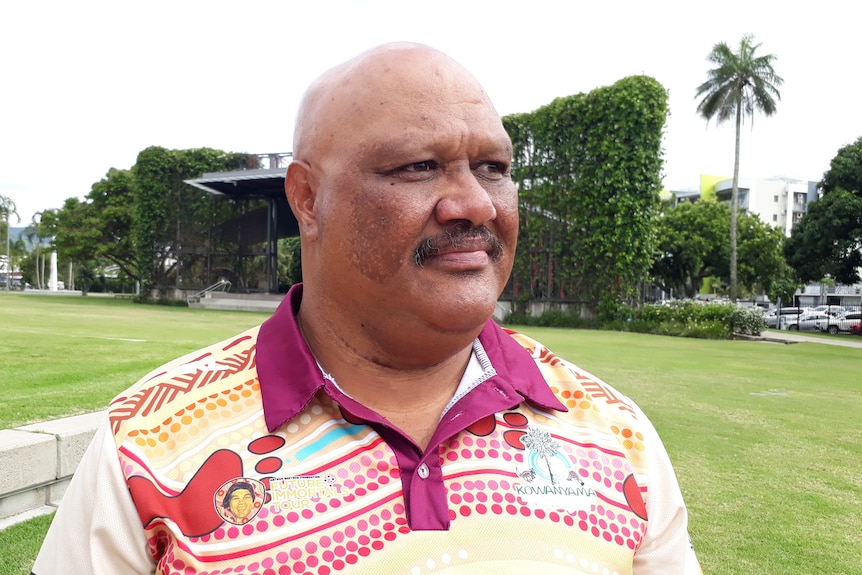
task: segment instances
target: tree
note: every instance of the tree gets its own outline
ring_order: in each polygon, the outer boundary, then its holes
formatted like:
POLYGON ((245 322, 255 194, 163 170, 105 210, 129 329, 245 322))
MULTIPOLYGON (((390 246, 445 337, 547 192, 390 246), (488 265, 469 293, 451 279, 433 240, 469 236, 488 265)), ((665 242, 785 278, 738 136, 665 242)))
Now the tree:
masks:
POLYGON ((755 214, 742 214, 738 221, 739 233, 739 261, 738 270, 740 287, 754 294, 766 294, 773 302, 780 298, 784 301, 790 301, 796 290, 801 284, 792 268, 787 264, 783 250, 786 240, 783 231, 763 222, 755 214))
POLYGON ((132 207, 134 200, 133 186, 134 182, 131 171, 111 168, 103 179, 93 184, 90 192, 83 201, 73 198, 68 198, 56 215, 57 226, 55 244, 61 257, 79 264, 92 261, 109 262, 116 265, 129 277, 137 279, 134 253, 131 240, 132 207))
POLYGON ((234 200, 209 194, 185 183, 188 179, 198 177, 204 173, 232 170, 249 162, 249 155, 209 149, 171 150, 151 146, 140 153, 134 166, 128 170, 110 169, 104 178, 94 184, 85 199, 70 198, 61 209, 52 214, 43 215, 41 225, 43 237, 53 237, 57 250, 64 259, 80 265, 86 264, 104 275, 105 268, 117 266, 119 277, 140 281, 144 297, 150 297, 156 287, 162 296, 167 288, 200 289, 211 284, 214 278, 230 278, 234 286, 255 288, 267 271, 263 263, 263 252, 257 248, 265 229, 266 199, 234 200), (247 275, 243 271, 243 265, 251 271, 247 275))
POLYGON ((6 196, 0 195, 0 216, 3 222, 9 222, 11 219, 12 214, 20 221, 20 217, 17 211, 15 201, 6 196))
POLYGON ((646 280, 655 247, 654 222, 660 209, 662 155, 661 146, 662 131, 667 115, 667 91, 653 77, 633 76, 588 93, 559 98, 529 114, 516 114, 502 119, 515 149, 511 175, 519 188, 520 225, 517 254, 508 296, 524 305, 532 299, 578 301, 588 314, 611 314, 619 303, 635 296, 639 283, 646 280))
POLYGON ((30 244, 31 251, 27 258, 32 260, 31 268, 32 274, 32 284, 38 289, 43 289, 46 282, 44 275, 44 254, 42 249, 44 241, 48 237, 45 233, 45 227, 42 223, 42 216, 43 212, 37 212, 32 216, 30 224, 24 229, 24 236, 30 244))
POLYGON ((808 212, 793 229, 785 247, 785 255, 789 264, 794 268, 802 281, 807 282, 819 281, 828 275, 839 283, 852 284, 860 281, 858 270, 862 265, 862 136, 852 144, 842 147, 830 163, 830 167, 819 184, 822 198, 810 204, 808 212))
POLYGON ((653 265, 652 272, 654 280, 663 290, 693 298, 700 290, 706 277, 723 275, 726 268, 729 224, 730 215, 728 206, 709 200, 692 203, 684 203, 666 210, 657 223, 658 249, 659 254, 653 265))
POLYGON ((862 136, 853 143, 840 148, 836 156, 831 160, 829 169, 824 175, 818 187, 825 196, 837 189, 842 189, 862 197, 862 136))
POLYGON ((111 168, 103 179, 93 185, 87 197, 100 220, 100 246, 96 253, 98 259, 104 258, 115 264, 129 277, 137 279, 134 253, 131 237, 132 217, 132 205, 134 201, 134 181, 131 170, 122 170, 111 168))
POLYGON ((63 207, 56 212, 56 234, 54 242, 60 259, 69 261, 78 264, 94 259, 99 248, 101 235, 100 227, 101 223, 98 213, 89 202, 73 197, 65 200, 63 207))
MULTIPOLYGON (((186 184, 185 180, 201 176, 204 172, 216 172, 234 169, 249 158, 246 154, 231 153, 207 148, 174 150, 153 146, 141 151, 132 170, 134 181, 134 194, 131 209, 131 237, 137 273, 143 285, 143 294, 148 297, 154 287, 161 293, 171 282, 181 286, 180 276, 181 266, 199 266, 203 263, 192 261, 188 254, 205 251, 205 246, 212 245, 215 223, 225 223, 233 214, 231 205, 223 199, 202 192, 186 184)), ((240 264, 238 257, 232 266, 235 271, 240 264)), ((242 247, 224 251, 239 252, 242 247)))
MULTIPOLYGON (((693 297, 699 293, 706 277, 727 277, 729 273, 729 260, 727 256, 730 245, 730 209, 726 204, 705 200, 666 208, 657 225, 660 252, 652 267, 653 280, 665 290, 693 297)), ((739 218, 739 282, 741 290, 753 294, 765 293, 773 300, 777 297, 787 298, 788 288, 791 295, 799 283, 783 258, 784 235, 781 231, 763 222, 755 215, 743 213, 739 218)))
POLYGON ((862 196, 842 189, 836 189, 810 205, 807 213, 793 229, 785 247, 785 255, 789 264, 794 268, 803 282, 815 282, 829 274, 837 283, 852 284, 859 282, 858 269, 862 264, 862 196))
POLYGON ((769 117, 776 112, 776 100, 780 100, 779 88, 783 83, 783 79, 775 74, 772 63, 778 58, 771 54, 759 56, 755 54, 762 44, 755 44, 753 34, 744 34, 735 53, 724 41, 715 45, 706 59, 716 66, 707 72, 707 80, 697 88, 696 98, 702 98, 696 109, 707 121, 715 118, 718 125, 733 117, 735 121, 735 154, 732 186, 730 232, 730 296, 732 301, 737 300, 737 231, 741 125, 746 116, 753 118, 755 112, 759 111, 769 117))
POLYGON ((293 284, 302 282, 301 261, 301 244, 299 236, 280 239, 278 242, 278 268, 279 287, 280 291, 285 291, 293 284))
POLYGON ((82 296, 87 296, 90 288, 96 280, 96 272, 93 265, 93 262, 83 262, 78 267, 76 276, 77 284, 79 285, 82 296))
POLYGON ((6 257, 6 267, 5 288, 7 292, 10 288, 12 267, 11 254, 11 216, 14 215, 20 222, 20 217, 17 211, 16 206, 13 200, 6 196, 0 195, 0 217, 5 225, 6 257))

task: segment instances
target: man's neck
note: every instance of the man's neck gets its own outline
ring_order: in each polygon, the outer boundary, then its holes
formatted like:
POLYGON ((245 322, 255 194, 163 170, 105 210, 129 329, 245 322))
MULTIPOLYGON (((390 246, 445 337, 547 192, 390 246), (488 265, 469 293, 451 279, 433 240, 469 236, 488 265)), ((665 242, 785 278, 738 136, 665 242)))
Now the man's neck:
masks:
MULTIPOLYGON (((424 450, 435 430, 441 414, 453 396, 464 373, 472 353, 473 337, 460 337, 460 349, 450 349, 454 341, 447 341, 443 347, 447 354, 439 360, 422 365, 414 359, 399 364, 390 360, 382 361, 345 338, 322 322, 309 321, 300 313, 297 317, 303 336, 322 369, 333 377, 339 387, 355 400, 384 417, 413 439, 424 450)), ((428 343, 416 351, 418 357, 431 357, 429 347, 436 344, 428 343)))

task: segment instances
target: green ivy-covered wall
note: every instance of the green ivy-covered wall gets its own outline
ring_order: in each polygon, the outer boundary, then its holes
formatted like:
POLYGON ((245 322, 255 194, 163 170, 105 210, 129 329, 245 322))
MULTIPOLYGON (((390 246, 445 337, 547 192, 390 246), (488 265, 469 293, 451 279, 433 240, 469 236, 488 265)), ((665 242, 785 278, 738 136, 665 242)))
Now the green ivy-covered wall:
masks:
POLYGON ((653 78, 634 75, 588 93, 559 98, 531 113, 515 114, 502 118, 514 146, 513 178, 519 189, 521 226, 513 276, 504 295, 522 304, 536 300, 578 302, 590 313, 612 313, 619 304, 631 298, 648 275, 656 250, 655 219, 659 214, 662 164, 661 134, 668 114, 667 91, 653 78))

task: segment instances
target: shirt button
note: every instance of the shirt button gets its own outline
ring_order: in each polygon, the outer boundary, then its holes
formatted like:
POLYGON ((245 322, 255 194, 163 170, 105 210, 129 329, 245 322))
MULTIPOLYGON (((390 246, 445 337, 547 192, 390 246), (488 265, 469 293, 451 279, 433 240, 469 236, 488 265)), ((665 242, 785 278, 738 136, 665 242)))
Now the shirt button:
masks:
POLYGON ((428 466, 424 463, 423 463, 418 466, 417 471, 418 476, 422 479, 427 479, 429 476, 429 470, 428 466))

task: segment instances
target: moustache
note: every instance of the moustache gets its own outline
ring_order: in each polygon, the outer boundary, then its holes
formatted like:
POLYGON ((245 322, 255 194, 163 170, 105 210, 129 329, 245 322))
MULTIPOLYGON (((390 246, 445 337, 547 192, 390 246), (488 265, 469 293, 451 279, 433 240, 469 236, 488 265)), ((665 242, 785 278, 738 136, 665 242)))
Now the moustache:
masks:
POLYGON ((454 248, 456 249, 468 242, 478 243, 477 249, 483 247, 493 261, 499 261, 503 253, 503 245, 499 238, 489 229, 485 226, 472 227, 465 224, 459 224, 435 236, 424 239, 416 249, 414 255, 414 261, 416 265, 421 267, 431 257, 445 250, 454 248))

